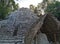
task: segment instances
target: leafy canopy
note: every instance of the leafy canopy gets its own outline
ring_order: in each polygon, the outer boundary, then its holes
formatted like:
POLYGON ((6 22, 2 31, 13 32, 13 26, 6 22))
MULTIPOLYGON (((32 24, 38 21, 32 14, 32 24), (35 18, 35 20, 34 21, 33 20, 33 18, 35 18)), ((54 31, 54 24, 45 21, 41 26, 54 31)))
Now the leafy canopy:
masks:
POLYGON ((54 16, 58 18, 59 21, 60 19, 60 2, 56 1, 55 2, 55 3, 48 4, 46 11, 47 12, 51 12, 54 16))
POLYGON ((18 9, 18 5, 17 3, 16 5, 14 0, 0 0, 0 19, 4 19, 7 15, 8 17, 8 14, 17 9, 18 9))

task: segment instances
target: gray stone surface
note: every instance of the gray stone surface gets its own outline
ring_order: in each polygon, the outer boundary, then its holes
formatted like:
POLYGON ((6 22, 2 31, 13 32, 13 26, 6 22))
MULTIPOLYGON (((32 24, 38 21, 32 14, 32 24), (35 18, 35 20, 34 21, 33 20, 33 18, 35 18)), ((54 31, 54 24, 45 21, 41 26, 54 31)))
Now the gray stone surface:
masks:
POLYGON ((49 44, 49 42, 47 38, 46 34, 42 33, 39 33, 37 37, 37 44, 49 44))
POLYGON ((31 10, 26 8, 22 8, 18 10, 14 12, 13 12, 8 16, 6 20, 4 20, 0 21, 0 44, 14 44, 16 42, 20 42, 17 44, 24 44, 24 39, 26 34, 33 25, 33 24, 37 22, 38 19, 39 21, 39 17, 36 17, 38 16, 31 11, 29 11, 31 10))
POLYGON ((11 13, 6 20, 2 20, 2 21, 0 21, 0 41, 2 39, 3 40, 3 39, 21 39, 23 41, 22 39, 24 39, 25 36, 29 29, 31 28, 31 26, 33 26, 34 23, 36 23, 36 21, 39 19, 39 17, 38 18, 37 15, 30 11, 30 9, 27 9, 27 8, 22 8, 14 12, 11 13), (15 34, 17 34, 17 35, 14 35, 14 32, 16 30, 15 34), (19 37, 17 38, 17 37, 19 37), (14 35, 14 36, 13 35, 14 35), (15 37, 14 37, 15 36, 15 37))
MULTIPOLYGON (((17 30, 20 30, 24 32, 26 31, 26 29, 30 28, 34 22, 37 22, 35 21, 39 18, 35 15, 37 14, 32 13, 29 9, 23 8, 20 9, 16 11, 11 13, 11 14, 8 18, 8 19, 1 21, 0 22, 0 30, 1 32, 0 33, 1 35, 3 31, 4 33, 2 34, 6 35, 8 35, 12 32, 17 28, 19 29, 17 30), (5 33, 6 33, 7 34, 5 34, 5 33)), ((23 33, 19 31, 19 33, 17 34, 21 33, 23 33)))
POLYGON ((1 44, 16 44, 14 43, 0 43, 1 44))
POLYGON ((58 41, 54 42, 51 41, 50 44, 60 44, 58 41))

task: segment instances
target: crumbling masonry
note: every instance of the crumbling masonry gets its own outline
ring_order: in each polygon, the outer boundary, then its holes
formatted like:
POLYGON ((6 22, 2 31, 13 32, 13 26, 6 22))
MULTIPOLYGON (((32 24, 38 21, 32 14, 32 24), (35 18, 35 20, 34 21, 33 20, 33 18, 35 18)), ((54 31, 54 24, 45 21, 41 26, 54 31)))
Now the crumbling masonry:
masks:
POLYGON ((59 21, 53 16, 49 14, 43 15, 42 15, 39 17, 28 9, 26 8, 22 8, 16 11, 11 13, 6 20, 4 20, 0 21, 0 44, 50 44, 51 42, 51 41, 55 43, 56 44, 57 44, 57 40, 59 43, 60 39, 60 35, 59 37, 60 31, 60 22, 59 24, 60 21, 59 21))

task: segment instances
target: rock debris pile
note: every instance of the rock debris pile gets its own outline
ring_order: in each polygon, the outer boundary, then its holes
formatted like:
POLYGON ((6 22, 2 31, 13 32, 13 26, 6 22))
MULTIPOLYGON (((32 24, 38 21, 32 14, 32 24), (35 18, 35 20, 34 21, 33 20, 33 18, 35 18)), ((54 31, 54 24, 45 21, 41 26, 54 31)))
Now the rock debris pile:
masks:
POLYGON ((31 28, 32 24, 36 22, 39 18, 40 17, 36 17, 38 16, 29 10, 30 9, 24 8, 22 8, 16 11, 11 13, 6 20, 4 20, 0 21, 0 35, 7 36, 17 36, 17 35, 21 36, 25 35, 25 33, 29 30, 27 29, 31 28))

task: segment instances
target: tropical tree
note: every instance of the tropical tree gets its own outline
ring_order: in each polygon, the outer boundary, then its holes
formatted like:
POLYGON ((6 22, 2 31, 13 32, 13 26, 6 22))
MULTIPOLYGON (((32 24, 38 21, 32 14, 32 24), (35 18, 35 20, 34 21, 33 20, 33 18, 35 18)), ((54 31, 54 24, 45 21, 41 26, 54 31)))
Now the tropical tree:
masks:
POLYGON ((60 19, 60 2, 59 1, 55 1, 55 3, 48 4, 46 11, 46 12, 50 12, 51 13, 56 17, 57 17, 59 21, 60 19))
POLYGON ((34 12, 35 6, 32 4, 29 6, 32 12, 34 12))
POLYGON ((14 0, 0 0, 0 19, 4 19, 7 15, 8 16, 9 13, 17 9, 18 9, 18 5, 17 3, 16 5, 14 0))

